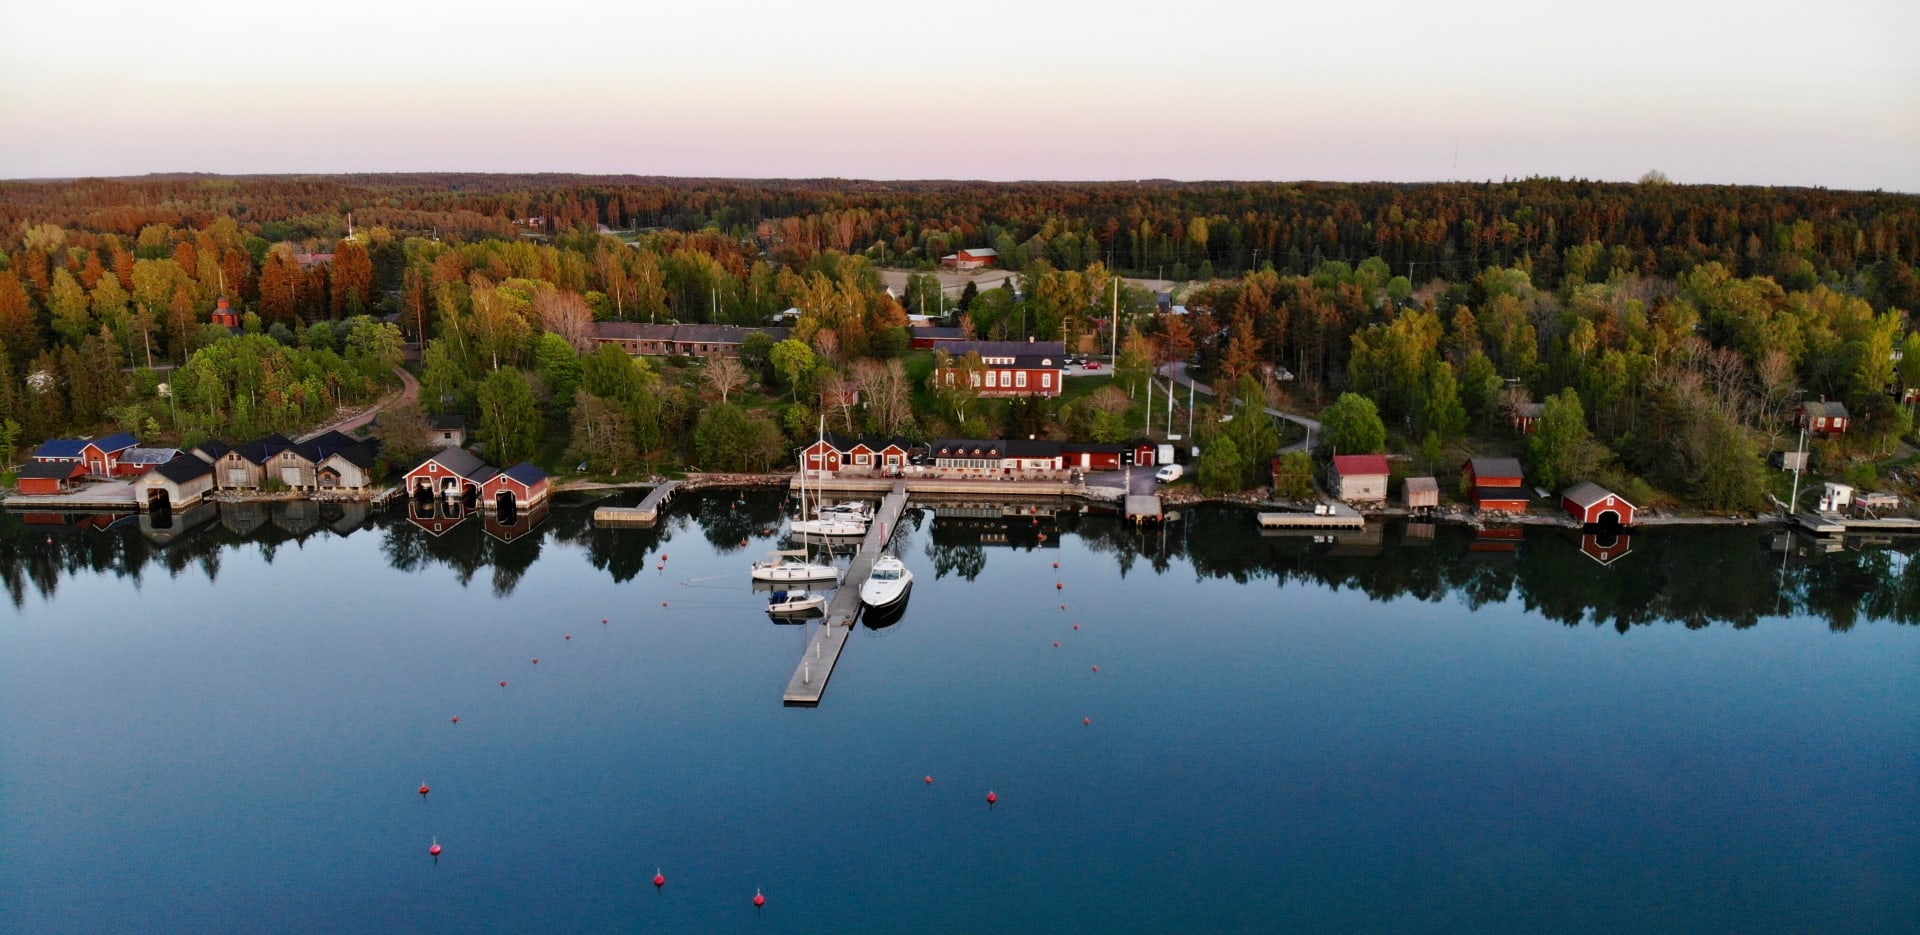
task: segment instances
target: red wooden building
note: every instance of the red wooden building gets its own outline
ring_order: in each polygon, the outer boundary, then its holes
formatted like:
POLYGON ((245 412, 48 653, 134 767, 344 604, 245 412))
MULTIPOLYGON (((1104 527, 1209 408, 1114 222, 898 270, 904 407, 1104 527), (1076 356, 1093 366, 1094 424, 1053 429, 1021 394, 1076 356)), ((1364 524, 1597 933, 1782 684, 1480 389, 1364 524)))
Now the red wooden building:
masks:
POLYGON ((21 466, 17 473, 18 488, 21 495, 55 495, 71 492, 81 477, 87 473, 85 467, 78 461, 33 461, 21 466))
POLYGON ((956 253, 942 257, 941 264, 947 268, 967 270, 991 267, 997 263, 999 258, 996 250, 992 248, 973 248, 960 250, 956 253))
POLYGON ((1582 482, 1562 492, 1561 503, 1566 512, 1585 525, 1605 525, 1629 526, 1633 524, 1637 508, 1623 498, 1591 482, 1582 482))
POLYGON ((529 462, 523 461, 504 471, 496 472, 480 483, 480 504, 482 508, 525 508, 544 502, 549 494, 550 479, 546 472, 529 462))
POLYGON ((1793 426, 1817 435, 1831 435, 1844 434, 1850 426, 1851 418, 1845 405, 1837 401, 1830 402, 1823 400, 1802 402, 1794 411, 1793 426))
POLYGON ((1463 473, 1477 509, 1486 512, 1525 512, 1528 508, 1528 497, 1524 487, 1524 472, 1518 461, 1512 458, 1474 458, 1463 464, 1463 473))
POLYGON ((45 463, 56 462, 80 463, 87 474, 105 477, 128 473, 142 473, 149 467, 145 464, 127 471, 120 466, 121 455, 139 444, 131 433, 122 432, 96 439, 73 438, 49 440, 37 448, 32 456, 32 461, 45 463))

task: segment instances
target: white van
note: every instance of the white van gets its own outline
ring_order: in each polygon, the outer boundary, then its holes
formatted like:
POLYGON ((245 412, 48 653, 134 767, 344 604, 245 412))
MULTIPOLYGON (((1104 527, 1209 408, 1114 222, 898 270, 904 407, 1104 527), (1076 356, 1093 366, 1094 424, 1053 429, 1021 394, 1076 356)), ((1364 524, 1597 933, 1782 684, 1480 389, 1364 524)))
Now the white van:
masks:
POLYGON ((1160 483, 1167 483, 1180 479, 1184 474, 1184 467, 1179 464, 1167 464, 1157 470, 1155 476, 1156 481, 1160 483))

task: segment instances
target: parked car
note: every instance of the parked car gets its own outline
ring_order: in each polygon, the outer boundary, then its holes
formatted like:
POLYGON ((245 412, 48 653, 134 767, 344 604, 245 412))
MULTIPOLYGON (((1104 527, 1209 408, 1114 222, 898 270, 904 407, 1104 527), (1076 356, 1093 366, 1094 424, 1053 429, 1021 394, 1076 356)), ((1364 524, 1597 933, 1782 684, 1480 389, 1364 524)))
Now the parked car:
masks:
POLYGON ((1184 467, 1179 464, 1168 464, 1159 468, 1155 474, 1156 481, 1160 483, 1168 483, 1179 479, 1184 476, 1184 467))
POLYGON ((1084 369, 1091 371, 1100 370, 1101 366, 1100 362, 1096 360, 1089 360, 1084 363, 1084 369))

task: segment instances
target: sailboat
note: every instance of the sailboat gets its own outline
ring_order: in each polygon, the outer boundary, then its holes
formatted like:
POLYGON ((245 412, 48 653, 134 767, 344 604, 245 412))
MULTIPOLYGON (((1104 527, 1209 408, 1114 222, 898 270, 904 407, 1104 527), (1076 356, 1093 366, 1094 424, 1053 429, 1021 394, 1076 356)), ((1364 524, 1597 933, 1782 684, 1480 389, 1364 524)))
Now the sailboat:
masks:
MULTIPOLYGON (((806 468, 803 454, 800 466, 803 486, 801 515, 790 523, 790 530, 796 534, 829 537, 858 537, 866 534, 870 521, 862 503, 858 509, 845 504, 830 508, 817 509, 815 518, 806 518, 804 491, 806 468)), ((824 443, 824 415, 820 420, 818 439, 824 443)))
MULTIPOLYGON (((779 550, 771 553, 767 560, 754 562, 751 568, 751 576, 754 581, 778 583, 796 583, 840 580, 840 569, 831 562, 831 553, 826 563, 813 561, 807 548, 794 550, 779 550)), ((800 513, 795 522, 793 531, 802 535, 803 544, 807 531, 798 527, 805 515, 806 505, 805 466, 803 461, 800 474, 801 482, 800 513)))
POLYGON ((890 609, 904 601, 911 586, 913 575, 899 558, 889 553, 876 560, 867 580, 861 585, 860 596, 863 604, 874 610, 890 609))

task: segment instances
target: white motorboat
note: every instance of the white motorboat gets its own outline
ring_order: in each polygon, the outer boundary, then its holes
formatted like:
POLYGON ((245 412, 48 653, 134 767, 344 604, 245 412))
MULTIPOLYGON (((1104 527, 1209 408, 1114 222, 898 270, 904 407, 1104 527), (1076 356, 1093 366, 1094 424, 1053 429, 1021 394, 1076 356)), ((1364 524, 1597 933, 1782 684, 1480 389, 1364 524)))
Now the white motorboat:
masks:
POLYGON ((770 615, 788 617, 818 614, 824 610, 827 600, 826 595, 802 590, 783 590, 773 592, 768 601, 767 611, 770 615))
POLYGON ((754 562, 751 569, 752 580, 779 583, 825 581, 839 581, 841 569, 830 563, 822 563, 810 560, 806 549, 774 551, 767 560, 754 562))
POLYGON ((889 608, 904 600, 910 588, 913 576, 900 559, 890 554, 877 559, 868 578, 861 586, 860 595, 862 603, 873 610, 889 608))
POLYGON ((841 503, 819 507, 816 511, 817 516, 825 517, 830 515, 839 516, 853 516, 871 519, 871 506, 864 501, 847 501, 841 503))

